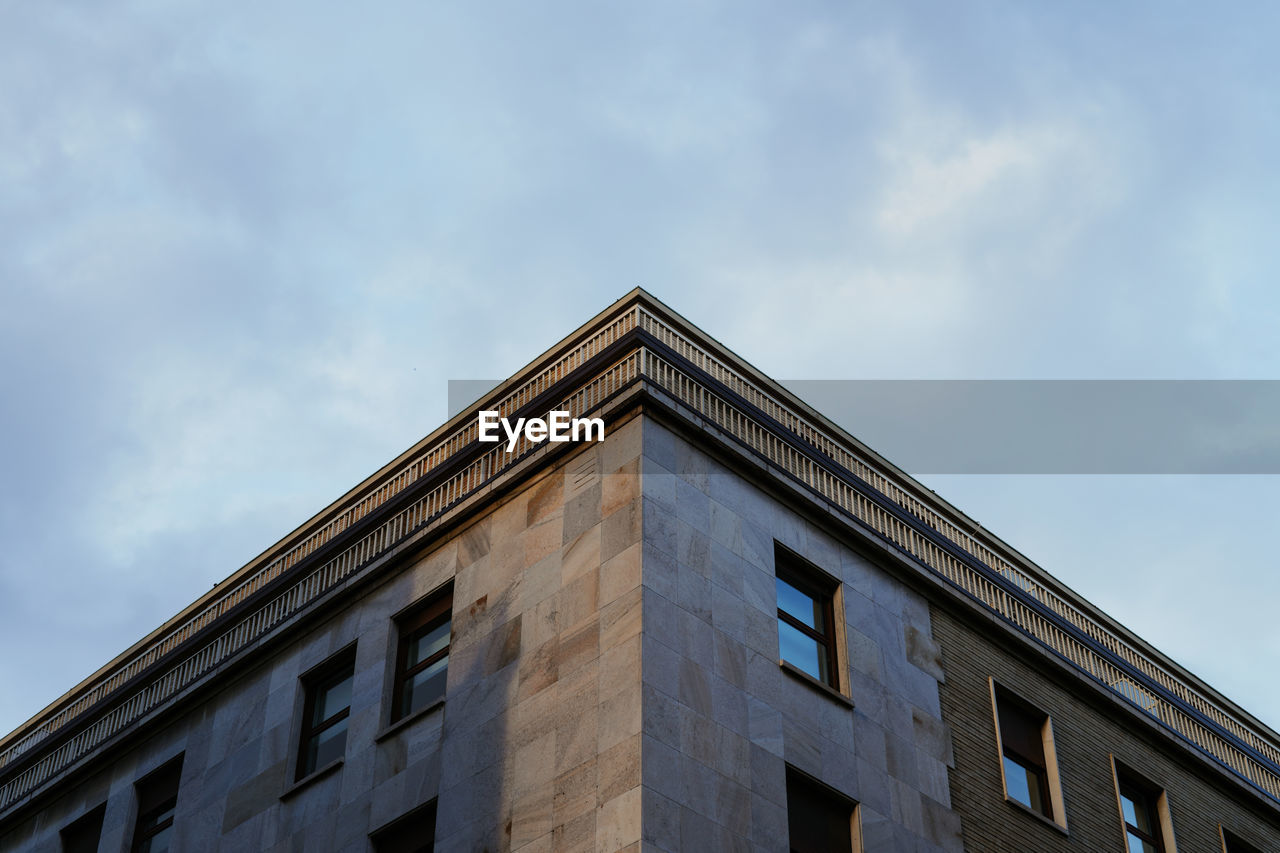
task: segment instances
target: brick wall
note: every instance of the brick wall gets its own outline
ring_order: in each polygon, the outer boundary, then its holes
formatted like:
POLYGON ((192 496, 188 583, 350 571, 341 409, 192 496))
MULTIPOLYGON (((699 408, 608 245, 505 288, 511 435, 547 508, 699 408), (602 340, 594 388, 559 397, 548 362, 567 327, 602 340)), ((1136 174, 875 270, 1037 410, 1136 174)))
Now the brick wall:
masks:
POLYGON ((1219 822, 1264 850, 1280 850, 1280 811, 1262 817, 1233 786, 1194 758, 1178 756, 1180 749, 1142 731, 1142 723, 1104 697, 1094 699, 1089 688, 1074 683, 1034 654, 1019 653, 1006 643, 998 643, 968 620, 962 620, 946 607, 932 607, 934 636, 941 648, 946 676, 940 688, 944 717, 951 726, 955 763, 951 776, 952 803, 962 819, 966 852, 1009 851, 1016 853, 1046 853, 1078 851, 1123 853, 1124 845, 1109 755, 1166 789, 1179 853, 1220 853, 1219 822), (1050 714, 1055 738, 1069 831, 1066 835, 1005 801, 992 714, 989 678, 1050 714))

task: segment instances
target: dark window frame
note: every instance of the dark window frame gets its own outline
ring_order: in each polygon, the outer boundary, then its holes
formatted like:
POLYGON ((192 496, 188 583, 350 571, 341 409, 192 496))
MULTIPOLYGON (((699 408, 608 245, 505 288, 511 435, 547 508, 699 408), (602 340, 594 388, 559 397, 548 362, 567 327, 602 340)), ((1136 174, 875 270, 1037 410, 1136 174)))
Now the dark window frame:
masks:
POLYGON ((180 754, 135 782, 134 787, 137 798, 138 812, 135 822, 131 851, 149 850, 151 840, 174 826, 184 754, 180 754))
POLYGON ((96 851, 101 841, 101 834, 105 819, 106 803, 104 802, 90 809, 62 828, 59 832, 60 849, 74 853, 78 851, 96 851))
POLYGON ((1002 766, 1006 757, 1036 779, 1036 786, 1043 808, 1036 808, 1032 803, 1024 803, 1010 793, 1007 776, 1004 785, 1006 797, 1055 823, 1062 823, 1056 813, 1044 734, 1050 715, 998 684, 993 683, 1002 766), (1028 740, 1038 747, 1039 757, 1020 747, 1020 742, 1028 740), (1017 726, 1025 731, 1014 731, 1017 726))
MULTIPOLYGON (((818 644, 825 651, 827 666, 827 679, 816 679, 839 692, 842 688, 841 670, 843 666, 838 652, 839 646, 836 626, 835 601, 840 582, 781 544, 775 542, 775 577, 821 605, 823 620, 827 630, 823 632, 816 630, 782 609, 780 603, 776 608, 778 621, 784 622, 818 644)), ((779 656, 781 660, 800 669, 797 664, 785 660, 780 651, 779 656)))
POLYGON ((1160 810, 1159 805, 1162 789, 1128 770, 1117 762, 1115 767, 1117 791, 1120 799, 1121 817, 1127 849, 1130 836, 1134 836, 1153 847, 1157 853, 1166 853, 1165 836, 1165 822, 1160 810), (1126 798, 1132 801, 1136 809, 1140 807, 1146 811, 1148 822, 1154 829, 1150 833, 1130 823, 1124 813, 1123 802, 1126 798))
POLYGON ((434 838, 437 821, 438 799, 432 799, 371 833, 369 837, 375 853, 418 853, 434 850, 434 838), (424 831, 425 827, 429 827, 429 838, 424 831), (426 844, 420 843, 425 838, 426 844))
POLYGON ((1242 838, 1234 832, 1228 829, 1220 824, 1220 828, 1224 853, 1262 853, 1258 847, 1242 838))
POLYGON ((135 835, 132 850, 139 851, 154 838, 172 827, 174 823, 174 812, 176 808, 176 794, 152 809, 140 814, 135 827, 135 835), (167 813, 167 817, 157 820, 156 818, 167 813))
POLYGON ((321 734, 349 719, 351 707, 350 702, 342 709, 317 722, 313 722, 317 701, 321 694, 349 679, 354 679, 355 669, 355 648, 353 644, 302 676, 303 692, 303 703, 294 777, 295 782, 323 769, 321 765, 309 766, 308 756, 311 743, 321 734))
POLYGON ((390 724, 394 724, 437 703, 433 702, 421 708, 407 708, 404 695, 406 687, 414 676, 442 660, 449 657, 452 645, 452 623, 453 583, 449 582, 438 590, 430 594, 420 603, 415 604, 394 620, 398 634, 396 650, 394 675, 392 682, 390 724), (441 649, 411 666, 407 664, 410 649, 413 643, 446 622, 450 625, 449 642, 441 649))
POLYGON ((862 844, 858 803, 846 795, 804 772, 788 764, 786 768, 786 808, 788 828, 788 845, 792 853, 814 851, 860 853, 862 844), (829 824, 824 830, 822 823, 829 824), (806 820, 800 820, 802 813, 806 820))

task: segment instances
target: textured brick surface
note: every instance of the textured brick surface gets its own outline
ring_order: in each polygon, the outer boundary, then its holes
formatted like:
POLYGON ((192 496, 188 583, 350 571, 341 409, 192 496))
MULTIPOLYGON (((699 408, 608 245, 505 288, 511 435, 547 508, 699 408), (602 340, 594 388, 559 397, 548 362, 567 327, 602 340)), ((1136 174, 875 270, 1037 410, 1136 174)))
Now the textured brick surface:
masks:
POLYGON ((955 763, 951 776, 952 803, 962 819, 966 851, 1050 852, 1055 851, 1123 851, 1124 847, 1109 754, 1167 790, 1175 838, 1180 853, 1220 853, 1219 822, 1264 850, 1280 850, 1280 824, 1274 811, 1268 817, 1244 805, 1239 792, 1212 772, 1142 731, 1126 710, 1091 700, 1085 691, 1046 677, 1051 671, 1005 649, 942 608, 934 608, 934 636, 940 646, 947 677, 941 691, 944 713, 951 726, 955 763), (991 707, 989 677, 1048 713, 1052 720, 1069 829, 1066 835, 1005 801, 991 707))

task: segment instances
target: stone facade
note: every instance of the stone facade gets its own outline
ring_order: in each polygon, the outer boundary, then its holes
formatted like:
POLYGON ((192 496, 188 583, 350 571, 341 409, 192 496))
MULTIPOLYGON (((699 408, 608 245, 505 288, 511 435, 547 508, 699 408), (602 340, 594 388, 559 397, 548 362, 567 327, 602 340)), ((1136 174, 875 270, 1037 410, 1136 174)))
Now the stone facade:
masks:
POLYGON ((59 829, 102 801, 108 804, 100 851, 127 851, 135 818, 132 785, 154 767, 184 754, 174 842, 183 850, 369 850, 369 833, 438 796, 437 850, 616 851, 653 850, 782 850, 787 844, 785 769, 788 763, 857 800, 866 850, 958 851, 960 826, 949 805, 950 744, 936 686, 939 676, 926 600, 655 420, 637 417, 540 475, 288 646, 0 839, 2 850, 57 851, 59 829), (773 573, 775 540, 842 580, 848 701, 843 702, 780 668, 773 573), (387 726, 395 613, 452 580, 453 637, 444 706, 401 725, 387 726), (301 698, 300 676, 354 642, 356 662, 346 754, 342 765, 300 787, 291 784, 301 698))
POLYGON ((786 767, 788 763, 857 801, 865 850, 960 851, 959 824, 949 807, 950 738, 941 711, 927 602, 861 555, 843 545, 779 501, 661 425, 648 420, 644 431, 643 690, 644 839, 657 850, 787 850, 786 767), (852 708, 780 667, 774 564, 776 541, 840 580, 848 653, 844 662, 852 708))
MULTIPOLYGON (((225 604, 278 563, 252 564, 107 669, 117 674, 196 614, 227 608, 114 687, 93 679, 0 746, 0 851, 59 851, 61 829, 105 803, 99 853, 126 853, 138 818, 137 780, 182 755, 172 849, 186 851, 373 851, 376 833, 434 801, 436 850, 495 853, 658 851, 783 851, 789 848, 788 779, 850 807, 857 853, 1121 851, 1125 846, 1111 767, 1112 756, 1165 788, 1178 846, 1187 851, 1221 851, 1220 825, 1262 850, 1280 849, 1273 733, 1252 719, 1243 724, 1260 746, 1210 744, 1239 763, 1230 769, 1123 698, 1104 677, 1073 668, 1048 642, 1064 637, 1014 618, 1055 619, 1046 601, 1073 608, 1078 622, 1122 645, 1127 634, 1048 578, 997 540, 970 538, 968 520, 714 345, 638 290, 493 392, 513 412, 570 399, 605 416, 608 436, 600 443, 533 447, 503 458, 476 444, 465 415, 447 424, 271 550, 282 569, 253 594, 225 604), (1066 814, 1066 830, 1006 799, 991 698, 992 680, 1051 717, 1066 814), (392 723, 401 614, 450 589, 452 632, 444 700, 392 723), (829 589, 836 676, 823 683, 780 661, 778 560, 801 560, 829 589), (355 661, 343 757, 296 782, 307 679, 328 660, 353 653, 355 661), (78 752, 70 746, 122 707, 126 712, 78 752), (256 618, 301 589, 277 621, 256 618), (205 670, 189 663, 216 646, 205 670)), ((1230 704, 1149 648, 1124 650, 1167 669, 1213 711, 1230 704)), ((1076 645, 1073 652, 1099 668, 1116 652, 1076 645)))
POLYGON ((136 812, 133 782, 181 752, 184 758, 175 823, 174 849, 188 851, 368 851, 371 832, 438 795, 437 850, 637 850, 640 841, 641 633, 639 418, 536 477, 463 528, 218 692, 216 696, 0 836, 0 850, 58 851, 60 828, 105 800, 107 808, 99 851, 128 851, 136 812), (393 614, 452 579, 454 611, 447 698, 442 707, 396 727, 387 726, 394 639, 393 614), (291 786, 301 701, 300 675, 355 642, 356 664, 345 758, 341 766, 299 788, 291 786))

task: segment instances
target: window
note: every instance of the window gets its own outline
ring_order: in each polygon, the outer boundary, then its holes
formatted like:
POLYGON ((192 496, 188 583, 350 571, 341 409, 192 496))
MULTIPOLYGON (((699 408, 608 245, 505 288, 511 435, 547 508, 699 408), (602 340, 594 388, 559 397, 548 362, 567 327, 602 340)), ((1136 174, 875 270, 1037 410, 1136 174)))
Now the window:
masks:
POLYGON ((371 836, 375 853, 432 853, 434 846, 437 801, 433 800, 425 805, 396 820, 371 836))
POLYGON ((1223 849, 1224 853, 1260 853, 1259 848, 1246 842, 1224 827, 1220 827, 1222 838, 1223 849))
POLYGON ((855 853, 861 849, 856 809, 856 803, 833 789, 788 766, 786 780, 789 844, 791 853, 855 853))
POLYGON ((1065 817, 1053 743, 1051 723, 1047 714, 991 682, 1005 791, 1008 798, 1065 827, 1065 817))
POLYGON ((295 779, 299 780, 343 757, 345 749, 354 667, 354 646, 304 678, 305 691, 300 744, 295 779))
POLYGON ((1115 768, 1117 791, 1128 853, 1173 853, 1174 849, 1166 796, 1163 791, 1116 764, 1115 768))
POLYGON ((97 853, 105 815, 105 802, 61 830, 60 835, 63 853, 97 853))
POLYGON ((181 755, 135 783, 138 811, 132 848, 133 853, 161 853, 170 849, 177 797, 182 765, 181 755))
POLYGON ((776 587, 780 655, 781 660, 839 691, 833 598, 838 583, 779 546, 776 550, 776 587))
POLYGON ((443 698, 445 691, 451 631, 452 589, 451 585, 398 621, 399 639, 396 662, 391 719, 393 723, 435 703, 443 698))

